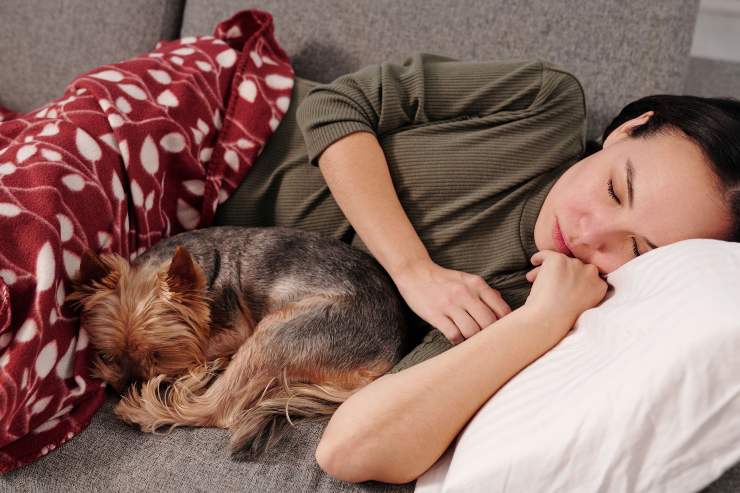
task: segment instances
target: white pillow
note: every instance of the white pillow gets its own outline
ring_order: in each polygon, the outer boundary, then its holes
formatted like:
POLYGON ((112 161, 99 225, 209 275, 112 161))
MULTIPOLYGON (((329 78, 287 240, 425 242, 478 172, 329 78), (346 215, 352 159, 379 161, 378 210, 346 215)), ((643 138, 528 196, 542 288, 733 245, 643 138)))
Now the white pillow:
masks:
POLYGON ((691 239, 661 247, 632 260, 608 276, 610 288, 603 303, 581 314, 572 332, 559 344, 513 378, 479 410, 444 454, 417 482, 415 493, 452 492, 611 492, 698 491, 740 461, 740 244, 715 240, 691 239))

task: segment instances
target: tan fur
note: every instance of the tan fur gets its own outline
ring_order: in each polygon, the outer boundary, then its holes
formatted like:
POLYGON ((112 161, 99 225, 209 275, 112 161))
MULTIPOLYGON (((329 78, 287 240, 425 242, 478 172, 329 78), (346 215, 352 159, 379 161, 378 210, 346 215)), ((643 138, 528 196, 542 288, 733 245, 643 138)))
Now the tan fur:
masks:
POLYGON ((132 269, 124 259, 116 255, 104 255, 99 258, 108 273, 98 280, 78 280, 75 291, 67 298, 83 309, 83 326, 89 333, 92 346, 98 351, 94 364, 94 375, 108 382, 120 393, 131 381, 149 379, 159 375, 171 377, 179 375, 194 365, 206 362, 206 352, 210 331, 210 316, 203 279, 198 289, 173 289, 167 276, 167 265, 162 269, 132 269))
POLYGON ((89 259, 84 271, 99 279, 80 279, 77 291, 69 297, 82 307, 84 325, 89 330, 91 342, 101 355, 94 363, 96 375, 111 383, 120 393, 130 380, 144 381, 139 389, 132 385, 115 408, 115 413, 126 422, 138 425, 144 432, 156 432, 160 427, 200 426, 232 429, 231 450, 249 458, 256 456, 279 439, 295 420, 318 418, 329 415, 355 391, 386 372, 393 365, 387 361, 378 361, 367 367, 341 371, 327 367, 326 363, 312 361, 309 354, 294 347, 288 359, 270 349, 273 328, 307 310, 335 302, 338 295, 332 293, 307 297, 272 310, 255 325, 252 315, 243 306, 234 328, 211 328, 204 280, 197 280, 193 285, 199 289, 188 289, 179 264, 175 283, 167 273, 172 266, 167 264, 154 268, 133 269, 119 256, 103 256, 99 264, 89 259))

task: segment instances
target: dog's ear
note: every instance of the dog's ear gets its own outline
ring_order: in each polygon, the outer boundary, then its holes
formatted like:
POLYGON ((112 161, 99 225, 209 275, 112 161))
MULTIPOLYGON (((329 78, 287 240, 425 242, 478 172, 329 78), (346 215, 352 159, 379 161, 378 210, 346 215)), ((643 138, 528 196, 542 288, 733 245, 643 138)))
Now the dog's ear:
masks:
POLYGON ((78 277, 76 281, 78 285, 90 285, 94 282, 101 282, 101 280, 111 273, 111 267, 104 263, 98 255, 92 250, 88 249, 82 255, 78 277))
POLYGON ((172 291, 179 292, 186 292, 203 289, 206 284, 205 276, 199 266, 193 260, 190 254, 185 247, 178 245, 172 260, 168 271, 167 280, 168 285, 172 291))
POLYGON ((96 284, 108 284, 107 288, 118 282, 118 274, 114 279, 111 275, 116 268, 113 263, 105 261, 92 250, 89 249, 84 251, 81 258, 79 271, 76 277, 72 282, 73 291, 65 297, 65 302, 71 302, 73 306, 81 306, 86 299, 100 287, 96 284))

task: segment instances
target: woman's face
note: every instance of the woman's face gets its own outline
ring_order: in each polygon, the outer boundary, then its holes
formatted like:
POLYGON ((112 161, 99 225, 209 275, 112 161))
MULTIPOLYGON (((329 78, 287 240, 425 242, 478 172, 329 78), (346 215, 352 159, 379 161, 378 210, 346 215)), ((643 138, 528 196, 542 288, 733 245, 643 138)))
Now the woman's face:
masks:
POLYGON ((731 218, 714 186, 715 178, 699 147, 681 133, 655 135, 647 138, 629 138, 628 129, 646 122, 653 112, 649 112, 624 124, 610 134, 600 151, 576 163, 561 175, 548 194, 536 222, 534 233, 536 248, 561 251, 553 234, 557 222, 572 256, 596 266, 602 274, 608 274, 635 257, 635 246, 641 255, 656 247, 691 238, 725 239, 729 234, 731 218), (628 189, 628 167, 630 169, 633 196, 630 204, 628 189), (610 182, 616 199, 609 192, 610 182))

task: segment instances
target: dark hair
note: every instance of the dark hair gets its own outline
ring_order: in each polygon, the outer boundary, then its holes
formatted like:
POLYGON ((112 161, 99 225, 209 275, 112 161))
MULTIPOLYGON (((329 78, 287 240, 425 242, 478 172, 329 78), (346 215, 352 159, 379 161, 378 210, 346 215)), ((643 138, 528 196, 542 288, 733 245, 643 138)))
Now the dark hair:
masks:
POLYGON ((647 96, 627 104, 605 129, 600 143, 591 141, 587 143, 586 155, 597 152, 610 133, 625 122, 638 117, 648 111, 654 112, 647 122, 632 129, 629 134, 633 138, 645 138, 662 133, 674 133, 679 130, 700 147, 717 179, 718 191, 733 218, 730 235, 726 240, 740 242, 740 101, 733 98, 709 98, 685 95, 660 95, 647 96))

